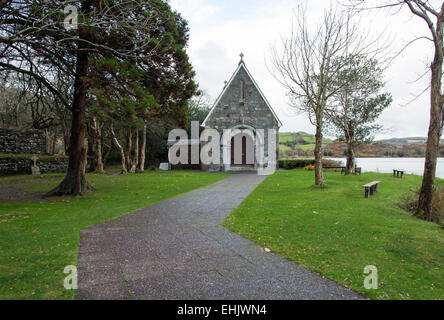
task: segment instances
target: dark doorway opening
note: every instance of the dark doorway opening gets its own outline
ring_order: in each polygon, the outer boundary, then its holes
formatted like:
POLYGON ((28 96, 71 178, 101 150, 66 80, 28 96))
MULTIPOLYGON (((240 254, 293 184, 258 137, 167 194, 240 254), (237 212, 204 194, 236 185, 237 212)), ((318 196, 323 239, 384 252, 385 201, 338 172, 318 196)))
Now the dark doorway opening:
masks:
POLYGON ((239 134, 231 138, 231 166, 249 166, 254 167, 254 146, 253 139, 249 135, 243 134, 239 134))

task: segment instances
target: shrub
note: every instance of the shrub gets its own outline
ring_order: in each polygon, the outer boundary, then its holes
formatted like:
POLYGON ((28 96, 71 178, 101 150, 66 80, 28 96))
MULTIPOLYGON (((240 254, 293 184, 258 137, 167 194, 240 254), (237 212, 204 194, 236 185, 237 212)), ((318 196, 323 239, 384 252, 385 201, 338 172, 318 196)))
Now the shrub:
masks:
POLYGON ((307 166, 307 165, 314 164, 314 159, 281 159, 283 160, 279 160, 279 167, 284 169, 288 169, 303 168, 307 166))
POLYGON ((417 205, 418 201, 418 195, 419 197, 418 191, 414 191, 404 195, 401 199, 399 203, 399 207, 404 210, 411 213, 414 213, 416 210, 417 205))
POLYGON ((434 194, 432 207, 433 209, 433 221, 441 225, 444 225, 444 187, 436 189, 435 188, 434 194))
POLYGON ((283 150, 285 151, 280 150, 279 152, 280 156, 282 156, 284 158, 291 157, 295 155, 295 151, 293 150, 283 150))
POLYGON ((323 167, 337 167, 342 166, 342 161, 338 161, 329 159, 323 159, 322 161, 323 167))
MULTIPOLYGON (((434 194, 432 206, 433 214, 432 221, 436 223, 444 226, 444 187, 433 190, 434 194)), ((399 206, 404 210, 415 215, 417 207, 419 198, 419 189, 403 196, 400 201, 399 206)))

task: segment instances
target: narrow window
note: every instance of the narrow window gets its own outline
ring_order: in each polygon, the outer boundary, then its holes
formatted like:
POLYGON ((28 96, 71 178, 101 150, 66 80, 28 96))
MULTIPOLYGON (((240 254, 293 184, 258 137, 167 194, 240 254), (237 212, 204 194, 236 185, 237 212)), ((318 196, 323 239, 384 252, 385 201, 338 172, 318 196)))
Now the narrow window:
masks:
POLYGON ((245 98, 244 93, 244 82, 245 81, 241 80, 240 85, 240 102, 243 103, 244 103, 245 98))

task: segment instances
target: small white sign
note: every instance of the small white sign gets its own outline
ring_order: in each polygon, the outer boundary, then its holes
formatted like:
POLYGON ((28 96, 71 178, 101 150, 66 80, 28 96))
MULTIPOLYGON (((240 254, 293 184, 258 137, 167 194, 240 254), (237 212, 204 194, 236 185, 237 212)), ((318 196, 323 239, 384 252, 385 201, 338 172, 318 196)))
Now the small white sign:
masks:
POLYGON ((160 168, 162 170, 169 170, 169 163, 167 162, 163 162, 165 163, 160 163, 159 169, 160 168))

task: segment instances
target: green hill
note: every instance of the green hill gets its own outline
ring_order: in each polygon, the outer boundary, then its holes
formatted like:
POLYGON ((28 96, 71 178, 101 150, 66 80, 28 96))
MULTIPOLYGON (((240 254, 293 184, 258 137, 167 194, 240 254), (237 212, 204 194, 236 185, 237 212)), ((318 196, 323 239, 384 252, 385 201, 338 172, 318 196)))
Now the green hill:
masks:
MULTIPOLYGON (((315 144, 315 136, 311 134, 304 132, 280 132, 279 135, 279 149, 281 156, 299 155, 300 156, 312 156, 312 152, 314 148, 315 144)), ((330 143, 332 140, 324 138, 324 145, 330 143)))

